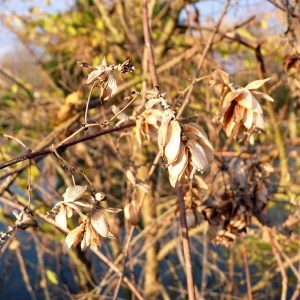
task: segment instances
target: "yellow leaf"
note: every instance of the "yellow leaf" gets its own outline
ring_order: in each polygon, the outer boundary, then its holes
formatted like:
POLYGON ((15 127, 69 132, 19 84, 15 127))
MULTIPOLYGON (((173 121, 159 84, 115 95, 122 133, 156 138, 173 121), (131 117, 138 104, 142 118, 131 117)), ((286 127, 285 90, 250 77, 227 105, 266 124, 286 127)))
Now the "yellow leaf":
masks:
POLYGON ((58 281, 57 274, 53 271, 49 269, 46 269, 46 276, 47 278, 52 284, 57 285, 58 285, 58 281))

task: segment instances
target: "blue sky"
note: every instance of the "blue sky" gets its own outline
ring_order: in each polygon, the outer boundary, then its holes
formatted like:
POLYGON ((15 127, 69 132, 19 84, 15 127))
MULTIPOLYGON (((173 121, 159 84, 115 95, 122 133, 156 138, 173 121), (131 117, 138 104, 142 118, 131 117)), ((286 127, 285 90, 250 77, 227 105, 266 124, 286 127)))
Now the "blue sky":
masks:
POLYGON ((18 14, 26 14, 30 9, 34 7, 38 7, 42 11, 51 12, 53 13, 63 11, 72 6, 73 0, 53 0, 49 1, 45 0, 0 0, 0 56, 5 53, 9 51, 16 45, 17 39, 14 34, 9 31, 3 24, 1 20, 1 15, 6 15, 14 12, 18 14))
MULTIPOLYGON (((42 11, 50 12, 53 13, 66 10, 72 6, 73 0, 0 0, 0 56, 7 52, 11 51, 17 43, 17 38, 8 30, 5 27, 1 22, 1 15, 13 12, 20 14, 26 14, 30 8, 37 7, 42 11)), ((259 15, 265 13, 273 13, 277 10, 266 0, 233 0, 223 23, 233 23, 233 25, 246 19, 253 14, 259 19, 259 15)), ((225 2, 225 0, 201 0, 197 5, 200 9, 202 22, 206 20, 214 21, 218 18, 225 2)), ((279 22, 276 22, 276 18, 275 16, 273 27, 279 26, 279 22)), ((278 28, 279 32, 283 32, 283 28, 278 28)))

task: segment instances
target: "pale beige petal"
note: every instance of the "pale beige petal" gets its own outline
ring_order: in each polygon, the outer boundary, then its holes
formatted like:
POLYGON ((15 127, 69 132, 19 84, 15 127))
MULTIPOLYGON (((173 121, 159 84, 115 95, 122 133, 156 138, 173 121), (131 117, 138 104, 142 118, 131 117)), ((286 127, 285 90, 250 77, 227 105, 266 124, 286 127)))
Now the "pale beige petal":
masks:
POLYGON ((151 110, 151 113, 146 116, 146 122, 156 127, 157 128, 159 128, 159 123, 161 123, 162 117, 162 112, 158 110, 151 110))
POLYGON ((91 231, 90 244, 90 248, 96 250, 99 248, 97 247, 101 245, 101 236, 94 230, 91 231))
POLYGON ((266 82, 270 80, 270 78, 266 78, 268 79, 256 80, 251 82, 244 88, 250 90, 254 90, 259 88, 266 82))
POLYGON ((170 129, 169 127, 168 133, 170 136, 170 138, 166 145, 164 150, 164 154, 167 160, 167 163, 170 164, 174 162, 177 158, 180 151, 181 141, 181 127, 178 121, 174 120, 172 120, 169 125, 170 129))
POLYGON ((246 108, 242 106, 238 105, 236 105, 234 109, 234 116, 233 114, 234 121, 239 122, 243 119, 246 113, 246 108))
POLYGON ((86 248, 90 246, 91 242, 91 238, 92 232, 91 224, 88 222, 85 227, 85 229, 81 243, 81 249, 82 251, 86 250, 86 248))
POLYGON ((196 123, 194 123, 192 122, 182 126, 185 132, 185 128, 188 132, 190 132, 198 136, 198 140, 201 144, 205 144, 211 151, 213 154, 214 150, 213 147, 208 138, 207 135, 203 129, 196 123))
POLYGON ((244 118, 243 123, 246 128, 249 129, 252 127, 253 123, 253 116, 254 112, 251 110, 247 110, 245 115, 244 118))
POLYGON ((198 140, 198 142, 204 150, 207 158, 210 163, 212 163, 214 160, 214 151, 212 147, 213 146, 209 146, 201 140, 198 140))
POLYGON ((103 74, 103 70, 101 69, 96 69, 94 70, 90 73, 89 74, 87 79, 85 83, 85 85, 88 85, 94 83, 99 77, 100 76, 103 74))
POLYGON ((107 66, 107 64, 106 57, 104 56, 101 62, 101 66, 107 66))
POLYGON ((71 208, 68 206, 65 207, 66 211, 66 214, 67 218, 71 218, 73 216, 73 212, 72 208, 71 208))
POLYGON ((173 118, 173 115, 168 112, 169 111, 164 111, 161 125, 158 131, 158 144, 160 151, 164 151, 163 150, 166 144, 170 137, 168 134, 169 134, 169 124, 173 118))
POLYGON ((74 185, 76 186, 69 187, 67 188, 65 193, 63 195, 64 201, 67 202, 72 202, 76 200, 81 197, 84 192, 86 191, 87 187, 88 186, 84 186, 74 185))
POLYGON ((189 148, 191 155, 191 159, 194 166, 201 172, 208 170, 210 166, 208 159, 204 150, 199 143, 196 142, 189 139, 186 145, 188 149, 189 148))
POLYGON ((210 83, 209 81, 210 86, 221 85, 228 85, 230 83, 229 78, 229 74, 226 72, 220 69, 217 69, 213 71, 211 76, 210 83))
POLYGON ((94 228, 101 236, 110 238, 114 238, 114 235, 110 232, 109 225, 106 220, 104 214, 100 211, 95 211, 90 218, 91 223, 94 228))
POLYGON ((252 91, 252 93, 255 97, 270 101, 270 102, 274 102, 274 99, 269 95, 265 93, 257 91, 252 91))
POLYGON ((148 101, 147 102, 145 105, 145 109, 148 110, 153 109, 151 108, 161 102, 160 98, 153 98, 148 101))
POLYGON ((103 91, 101 97, 100 96, 101 101, 106 101, 110 99, 115 93, 117 89, 117 83, 114 77, 112 72, 110 71, 108 75, 108 76, 107 80, 102 83, 103 91))
POLYGON ((244 90, 237 99, 238 103, 238 105, 242 106, 255 112, 262 113, 263 113, 262 109, 259 103, 255 97, 254 97, 250 91, 246 90, 244 90))
POLYGON ((229 136, 230 138, 233 129, 236 124, 239 124, 232 119, 234 118, 230 119, 228 123, 226 124, 225 125, 225 132, 228 138, 229 136))
POLYGON ((176 184, 181 178, 184 173, 186 167, 188 163, 188 156, 186 152, 184 144, 182 143, 180 147, 180 151, 177 159, 174 163, 168 166, 169 176, 169 181, 170 179, 171 186, 175 187, 176 184))
POLYGON ((67 228, 67 218, 66 207, 64 205, 60 205, 60 209, 57 215, 55 216, 55 220, 58 225, 63 228, 67 228))
POLYGON ((264 123, 264 119, 262 114, 256 113, 254 113, 254 123, 255 127, 263 130, 265 129, 264 123))
POLYGON ((183 130, 186 134, 187 133, 189 132, 194 134, 203 139, 208 139, 207 135, 203 129, 196 123, 192 122, 183 125, 183 130))
POLYGON ((68 248, 71 248, 72 246, 76 247, 77 245, 81 240, 83 238, 84 226, 82 223, 81 225, 80 225, 69 232, 67 236, 66 235, 65 243, 68 248))
POLYGON ((235 100, 241 93, 241 91, 235 91, 233 92, 229 92, 225 97, 223 101, 221 111, 221 115, 224 115, 225 112, 228 108, 233 100, 235 100))
POLYGON ((126 176, 128 180, 129 180, 132 185, 135 185, 136 183, 136 179, 132 171, 128 170, 126 172, 126 176))
POLYGON ((136 121, 136 135, 137 141, 140 146, 142 145, 142 119, 138 118, 136 121))

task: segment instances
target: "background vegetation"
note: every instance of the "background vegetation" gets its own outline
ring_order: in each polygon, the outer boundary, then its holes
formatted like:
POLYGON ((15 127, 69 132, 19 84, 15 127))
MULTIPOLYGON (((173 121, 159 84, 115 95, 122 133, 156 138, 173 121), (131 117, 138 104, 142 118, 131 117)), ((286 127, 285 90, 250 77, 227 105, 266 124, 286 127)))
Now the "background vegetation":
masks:
MULTIPOLYGON (((153 89, 153 77, 146 44, 141 1, 83 1, 77 0, 66 12, 51 14, 34 5, 27 13, 1 13, 1 22, 18 37, 23 46, 1 58, 0 76, 0 128, 1 132, 0 175, 1 228, 5 234, 15 221, 13 210, 22 211, 28 204, 40 229, 15 230, 10 234, 2 236, 0 268, 0 293, 8 299, 128 299, 136 297, 147 299, 187 299, 185 268, 176 191, 170 185, 163 160, 156 159, 158 145, 146 140, 141 148, 136 141, 134 127, 112 131, 69 147, 60 153, 61 160, 50 151, 27 160, 31 152, 49 150, 53 144, 57 145, 76 132, 84 121, 84 112, 91 88, 84 85, 89 71, 78 66, 77 61, 85 61, 97 67, 105 54, 108 65, 122 63, 130 57, 136 71, 117 79, 118 89, 109 101, 100 104, 99 89, 93 89, 88 115, 89 123, 99 124, 113 117, 112 106, 123 109, 134 91, 144 91, 153 89), (78 247, 63 253, 63 244, 66 234, 47 214, 61 198, 67 187, 73 184, 87 185, 86 177, 92 182, 94 189, 107 195, 107 206, 123 209, 126 205, 143 197, 141 210, 133 227, 121 213, 107 215, 111 230, 117 236, 117 240, 103 239, 101 249, 81 251, 78 247), (128 176, 128 169, 139 182, 147 183, 152 190, 145 197, 138 192, 128 176), (4 164, 17 157, 19 162, 8 166, 4 164)), ((298 1, 258 1, 260 7, 271 3, 273 9, 267 14, 244 15, 243 19, 234 19, 234 12, 245 5, 248 1, 216 1, 216 14, 205 18, 202 6, 204 1, 155 1, 148 1, 148 14, 157 75, 160 91, 166 92, 169 102, 181 122, 195 122, 205 129, 215 149, 215 159, 207 176, 196 180, 185 188, 185 206, 188 217, 190 239, 196 299, 298 299, 300 294, 299 191, 299 173, 300 43, 299 29, 300 9, 298 1), (265 118, 265 131, 256 138, 254 145, 227 139, 216 116, 220 106, 220 92, 218 87, 210 87, 208 75, 219 67, 230 74, 231 81, 242 86, 256 79, 272 78, 261 90, 271 95, 276 102, 261 101, 265 118), (244 175, 250 188, 259 181, 268 183, 267 203, 262 212, 250 214, 251 223, 241 232, 235 232, 230 239, 217 239, 211 230, 212 224, 202 212, 209 198, 233 190, 232 179, 244 175)), ((127 119, 136 114, 144 99, 140 97, 126 109, 127 119)), ((94 126, 80 132, 75 138, 81 138, 103 131, 102 126, 94 126)), ((250 196, 247 190, 240 196, 241 200, 250 196)), ((76 227, 76 218, 69 223, 70 228, 76 227)), ((107 128, 113 128, 119 120, 114 120, 107 128)), ((244 212, 250 210, 249 206, 244 206, 244 212)))

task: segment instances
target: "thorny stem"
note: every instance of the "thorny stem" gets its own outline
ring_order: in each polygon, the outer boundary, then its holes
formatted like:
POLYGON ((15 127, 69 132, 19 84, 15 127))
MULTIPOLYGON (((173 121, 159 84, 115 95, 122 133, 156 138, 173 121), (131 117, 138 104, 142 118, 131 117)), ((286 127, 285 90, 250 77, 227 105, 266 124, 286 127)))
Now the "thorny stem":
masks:
POLYGON ((179 203, 180 217, 182 235, 183 253, 184 251, 185 266, 187 279, 188 299, 191 300, 195 300, 195 295, 194 284, 192 268, 190 244, 187 223, 186 216, 184 199, 183 194, 183 189, 181 183, 177 183, 176 188, 179 203))

